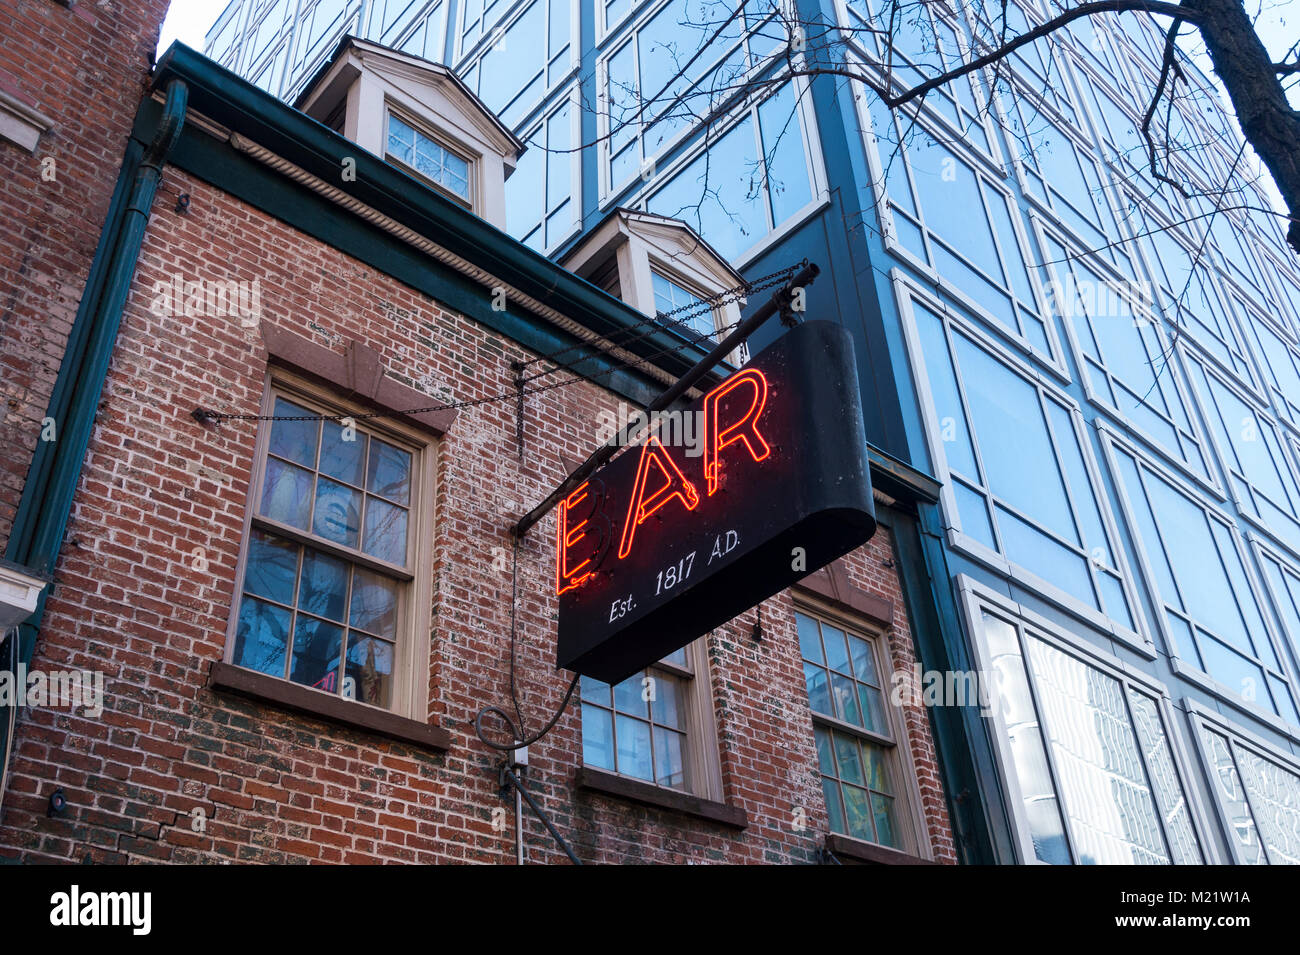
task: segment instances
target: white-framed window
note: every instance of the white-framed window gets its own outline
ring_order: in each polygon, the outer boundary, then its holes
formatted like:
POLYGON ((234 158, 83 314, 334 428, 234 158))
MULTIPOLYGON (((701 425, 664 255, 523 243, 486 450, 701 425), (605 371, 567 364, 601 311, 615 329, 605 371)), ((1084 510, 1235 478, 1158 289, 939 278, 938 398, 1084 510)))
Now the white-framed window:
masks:
POLYGON ((943 283, 943 289, 991 324, 1026 346, 1063 378, 1067 377, 1053 327, 1046 320, 1028 263, 1039 260, 1030 250, 1018 209, 1009 193, 995 179, 949 146, 920 121, 886 110, 875 96, 858 97, 864 122, 869 119, 873 133, 868 151, 880 200, 878 204, 886 247, 943 283))
MULTIPOLYGON (((840 27, 847 43, 875 68, 872 72, 889 79, 900 90, 908 89, 969 59, 969 37, 954 3, 943 2, 927 4, 901 13, 882 0, 837 0, 836 6, 840 27), (894 19, 892 24, 887 21, 892 10, 894 19)), ((999 163, 999 153, 988 123, 988 96, 981 75, 976 71, 937 88, 925 98, 926 107, 970 146, 994 163, 999 163)))
MULTIPOLYGON (((1146 167, 1147 159, 1146 148, 1140 132, 1140 120, 1132 115, 1131 107, 1124 98, 1115 93, 1085 67, 1077 67, 1075 71, 1081 95, 1091 116, 1096 141, 1103 158, 1123 170, 1140 170, 1146 167)), ((1075 24, 1090 21, 1091 16, 1077 19, 1075 24)))
POLYGON ((1085 258, 1077 257, 1047 227, 1040 227, 1040 242, 1045 252, 1051 276, 1051 302, 1061 318, 1089 400, 1133 428, 1185 470, 1216 493, 1220 490, 1204 437, 1177 361, 1173 357, 1173 344, 1164 326, 1140 302, 1130 302, 1120 284, 1109 280, 1101 269, 1094 269, 1085 258))
POLYGON ((252 5, 247 3, 241 4, 230 3, 224 10, 205 36, 204 54, 227 68, 234 69, 241 48, 238 42, 240 29, 246 14, 252 5))
MULTIPOLYGON (((1237 314, 1242 315, 1242 324, 1248 338, 1254 346, 1262 381, 1269 395, 1272 407, 1281 421, 1300 436, 1300 344, 1280 321, 1276 324, 1242 302, 1233 291, 1229 296, 1236 306, 1237 314)), ((1279 310, 1278 319, 1284 321, 1279 310)))
POLYGON ((474 163, 441 140, 419 128, 417 123, 390 109, 387 118, 385 146, 386 158, 399 164, 429 182, 468 208, 474 209, 474 163))
POLYGON ((361 14, 360 0, 317 0, 310 8, 305 1, 296 16, 296 51, 294 57, 294 75, 306 79, 316 64, 344 34, 356 28, 361 14))
MULTIPOLYGON (((1008 66, 1035 90, 1040 92, 1052 109, 1066 121, 1081 129, 1082 119, 1074 100, 1068 70, 1059 39, 1050 36, 1018 48, 1007 57, 1007 64, 996 70, 1001 84, 1008 66)), ((1024 35, 1047 18, 1031 4, 1022 0, 1008 0, 1004 3, 966 4, 976 55, 1001 47, 1003 37, 1012 38, 1024 35)))
POLYGON ((717 332, 713 309, 707 307, 703 296, 687 288, 683 284, 652 268, 651 275, 656 314, 675 329, 685 333, 710 338, 717 332))
POLYGON ((581 155, 579 151, 581 110, 577 86, 555 104, 520 137, 527 147, 510 178, 505 182, 506 232, 539 252, 548 253, 573 235, 580 225, 581 211, 581 155))
POLYGON ((722 797, 707 659, 703 637, 615 686, 584 676, 580 685, 584 765, 717 801, 722 797))
MULTIPOLYGON (((507 126, 514 128, 528 117, 547 96, 567 79, 579 62, 577 0, 530 0, 508 16, 500 18, 483 41, 473 48, 467 42, 458 54, 458 75, 507 126)), ((491 11, 504 13, 507 5, 501 0, 491 11)))
POLYGON ((807 88, 795 79, 763 99, 749 103, 732 115, 731 123, 694 151, 664 171, 642 203, 647 212, 685 221, 727 261, 738 267, 772 242, 782 231, 803 220, 826 195, 816 130, 802 92, 807 88))
POLYGON ((258 438, 247 527, 239 564, 239 587, 227 641, 227 662, 336 696, 422 719, 426 702, 430 590, 426 581, 429 560, 418 544, 432 533, 433 448, 421 436, 403 427, 347 417, 358 410, 298 378, 276 370, 267 384, 264 411, 286 420, 264 421, 258 438))
POLYGON ((1252 713, 1287 719, 1295 712, 1295 695, 1281 663, 1272 622, 1265 614, 1253 572, 1234 524, 1108 428, 1100 425, 1102 445, 1118 487, 1120 503, 1133 538, 1140 565, 1175 672, 1197 682, 1231 704, 1252 713), (1290 698, 1275 699, 1275 692, 1290 698))
POLYGON ((1300 864, 1300 760, 1223 722, 1198 705, 1189 703, 1189 716, 1234 864, 1300 864))
POLYGON ((1300 274, 1286 257, 1286 251, 1279 248, 1274 255, 1263 255, 1264 271, 1273 283, 1273 294, 1271 298, 1275 305, 1275 311, 1279 318, 1288 325, 1292 335, 1300 335, 1300 274))
POLYGON ((375 0, 368 6, 369 16, 365 34, 368 38, 406 53, 440 63, 444 61, 449 7, 444 0, 375 0))
POLYGON ((1108 663, 1084 641, 966 578, 960 578, 964 609, 975 638, 980 677, 989 685, 997 748, 1024 863, 1073 864, 1204 864, 1205 855, 1197 828, 1199 814, 1188 799, 1185 761, 1173 729, 1164 688, 1108 663))
MULTIPOLYGON (((1169 327, 1187 335, 1242 382, 1254 389, 1254 378, 1245 348, 1231 316, 1225 307, 1214 272, 1203 256, 1196 258, 1196 246, 1188 247, 1193 238, 1182 239, 1183 230, 1175 225, 1180 219, 1161 219, 1150 209, 1151 201, 1126 193, 1127 207, 1121 214, 1135 236, 1145 259, 1147 273, 1152 279, 1162 315, 1169 327)), ((1164 195, 1166 202, 1175 203, 1174 196, 1164 195)))
POLYGON ((1185 364, 1226 476, 1233 499, 1244 516, 1265 531, 1300 552, 1300 488, 1277 426, 1247 394, 1204 360, 1184 350, 1185 364))
POLYGON ((1070 22, 1064 29, 1074 41, 1066 47, 1077 57, 1082 58, 1113 87, 1120 89, 1125 88, 1129 81, 1122 64, 1112 32, 1115 26, 1110 14, 1103 13, 1078 18, 1070 22))
POLYGON ((1001 97, 1000 104, 1006 118, 1004 130, 1016 159, 1015 166, 1022 189, 1038 208, 1050 216, 1076 238, 1083 249, 1107 261, 1129 281, 1138 281, 1133 251, 1127 242, 1115 241, 1123 236, 1106 188, 1104 171, 1082 142, 1035 106, 1033 95, 1018 87, 1011 95, 1001 97))
POLYGON ((439 62, 443 60, 449 6, 442 0, 374 0, 368 5, 369 14, 365 36, 381 44, 397 48, 404 52, 439 62))
POLYGON ((935 473, 943 482, 944 509, 957 546, 1001 571, 1029 581, 1061 605, 1103 627, 1149 656, 1152 652, 1137 623, 1135 593, 1100 484, 1077 405, 1006 354, 985 335, 954 316, 952 309, 914 289, 896 273, 895 285, 935 473))
POLYGON ((892 667, 883 635, 823 608, 799 602, 794 611, 818 757, 818 768, 830 831, 916 855, 922 854, 922 828, 916 816, 916 797, 909 782, 914 774, 905 742, 902 718, 890 699, 892 667))
POLYGON ((245 41, 244 71, 251 72, 266 56, 277 39, 281 38, 286 31, 286 26, 294 10, 294 4, 289 0, 274 0, 264 5, 262 12, 254 11, 245 41))
MULTIPOLYGON (((1282 551, 1267 544, 1257 536, 1252 535, 1252 548, 1256 557, 1267 594, 1281 624, 1281 632, 1289 643, 1293 662, 1300 661, 1300 568, 1293 557, 1284 556, 1282 551)), ((1300 726, 1300 712, 1296 698, 1286 680, 1279 675, 1271 674, 1267 678, 1270 684, 1272 699, 1278 703, 1282 716, 1294 726, 1300 726)), ((1278 671, 1284 673, 1286 656, 1283 652, 1278 671)))
POLYGON ((654 159, 679 142, 726 101, 744 93, 744 81, 774 54, 787 46, 787 39, 771 0, 750 0, 729 29, 717 30, 736 8, 727 0, 669 0, 647 11, 616 47, 601 56, 597 66, 599 111, 602 199, 614 195, 645 172, 654 159), (717 32, 716 36, 701 53, 700 46, 717 32))

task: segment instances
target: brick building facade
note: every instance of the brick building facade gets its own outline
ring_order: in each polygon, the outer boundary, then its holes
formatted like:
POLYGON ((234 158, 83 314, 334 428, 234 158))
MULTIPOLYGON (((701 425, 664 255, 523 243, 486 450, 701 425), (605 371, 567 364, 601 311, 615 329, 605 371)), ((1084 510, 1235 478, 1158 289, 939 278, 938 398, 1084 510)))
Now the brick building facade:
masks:
MULTIPOLYGON (((509 708, 512 625, 517 630, 517 679, 528 730, 536 730, 556 709, 570 678, 555 668, 554 516, 513 548, 508 528, 596 446, 600 413, 652 394, 693 360, 679 340, 670 359, 646 360, 661 340, 617 338, 635 313, 486 226, 477 227, 440 195, 210 63, 182 48, 164 60, 134 121, 138 149, 150 148, 182 83, 189 102, 142 239, 35 642, 31 669, 100 671, 106 680, 103 715, 30 706, 18 718, 0 827, 0 855, 18 861, 513 862, 514 806, 500 791, 499 756, 475 738, 474 717, 487 704, 509 708), (270 421, 195 419, 196 408, 257 417, 292 399, 323 415, 353 415, 370 448, 408 447, 418 463, 405 477, 410 563, 400 604, 411 648, 348 632, 371 652, 331 673, 362 681, 367 707, 329 681, 281 680, 236 665, 249 639, 239 609, 256 591, 247 574, 251 541, 268 539, 267 443, 279 440, 270 421), (639 361, 584 365, 584 380, 528 394, 518 414, 512 365, 591 337, 591 330, 641 352, 639 361), (196 315, 166 297, 179 281, 255 283, 257 308, 196 315), (62 813, 46 813, 55 789, 67 798, 62 813), (507 310, 491 307, 498 288, 509 289, 507 310), (406 415, 396 411, 449 404, 461 407, 406 415)), ((795 611, 863 635, 877 649, 877 682, 887 698, 889 670, 910 673, 917 658, 894 533, 913 534, 907 494, 934 494, 904 464, 875 456, 880 529, 868 545, 707 636, 691 674, 717 771, 712 797, 593 766, 578 700, 530 753, 526 784, 582 862, 808 862, 839 860, 956 862, 957 854, 929 718, 922 706, 895 707, 871 745, 891 760, 893 779, 871 784, 897 801, 905 852, 831 834, 795 611)), ((54 249, 54 207, 18 221, 46 265, 13 265, 25 314, 4 327, 10 387, 23 388, 8 424, 30 449, 45 415, 54 358, 72 320, 73 291, 84 285, 97 228, 54 249)), ((99 58, 115 89, 99 146, 82 145, 98 186, 79 211, 98 220, 121 165, 112 140, 128 128, 141 68, 99 58)), ((153 22, 131 26, 109 43, 124 60, 141 54, 166 5, 157 3, 153 22)), ((529 862, 565 859, 533 815, 524 813, 529 862)), ((8 462, 5 507, 14 510, 26 465, 8 462)), ((370 508, 396 508, 368 483, 353 493, 370 508)), ((299 575, 291 604, 303 620, 308 577, 299 575)), ((316 464, 317 499, 325 484, 324 450, 316 464)), ((375 564, 362 558, 348 584, 375 564)), ((29 193, 5 208, 30 209, 29 193)))

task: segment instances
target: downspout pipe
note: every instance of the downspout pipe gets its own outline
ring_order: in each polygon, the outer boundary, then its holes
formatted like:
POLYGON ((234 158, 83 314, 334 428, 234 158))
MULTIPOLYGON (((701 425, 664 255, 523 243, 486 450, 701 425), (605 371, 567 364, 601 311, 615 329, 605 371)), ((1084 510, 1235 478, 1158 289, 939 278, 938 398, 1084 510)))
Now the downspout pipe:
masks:
MULTIPOLYGON (((176 78, 167 84, 165 105, 155 135, 135 166, 134 179, 124 202, 115 206, 105 229, 116 233, 98 249, 107 260, 94 263, 85 294, 94 300, 78 314, 51 399, 49 414, 57 427, 52 452, 35 456, 5 556, 41 574, 52 575, 63 541, 125 305, 134 276, 151 208, 162 179, 163 169, 183 130, 187 109, 188 87, 176 78)), ((20 627, 20 660, 30 665, 49 590, 47 586, 31 616, 20 627)), ((8 753, 0 753, 0 760, 7 760, 8 753)))

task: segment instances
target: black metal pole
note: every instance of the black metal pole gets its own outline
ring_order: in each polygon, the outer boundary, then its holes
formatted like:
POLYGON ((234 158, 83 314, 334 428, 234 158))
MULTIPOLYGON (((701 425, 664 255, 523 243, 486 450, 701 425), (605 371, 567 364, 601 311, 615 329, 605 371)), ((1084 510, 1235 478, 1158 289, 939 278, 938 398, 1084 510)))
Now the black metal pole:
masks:
POLYGON ((573 864, 578 865, 583 864, 573 852, 567 842, 556 829, 514 772, 508 766, 502 768, 503 776, 513 784, 516 790, 524 799, 562 849, 573 864))
MULTIPOLYGON (((794 290, 810 285, 821 272, 816 264, 808 264, 783 287, 723 339, 702 359, 650 403, 646 410, 649 415, 662 410, 680 397, 709 372, 739 344, 770 318, 789 306, 794 290)), ((628 430, 626 427, 594 452, 576 469, 542 502, 518 520, 511 530, 517 538, 522 537, 560 500, 582 484, 588 477, 604 464, 626 443, 628 430)))

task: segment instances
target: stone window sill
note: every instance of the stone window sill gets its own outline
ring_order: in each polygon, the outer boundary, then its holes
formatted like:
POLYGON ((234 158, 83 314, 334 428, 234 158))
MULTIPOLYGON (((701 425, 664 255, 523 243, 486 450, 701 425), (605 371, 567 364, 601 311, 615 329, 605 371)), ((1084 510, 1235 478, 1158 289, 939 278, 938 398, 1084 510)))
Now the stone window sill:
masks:
POLYGON ((657 808, 669 810, 713 822, 730 828, 744 830, 748 825, 747 813, 742 808, 680 792, 590 767, 581 767, 575 773, 575 784, 578 789, 613 797, 657 808))
POLYGON ((433 751, 442 752, 450 748, 451 736, 445 729, 362 704, 336 697, 323 692, 227 663, 219 661, 212 664, 208 685, 212 689, 241 695, 281 708, 311 715, 339 725, 357 729, 433 751))
POLYGON ((826 837, 825 844, 827 849, 837 856, 842 856, 857 862, 891 865, 933 865, 931 861, 902 851, 882 846, 851 837, 829 832, 826 837))

